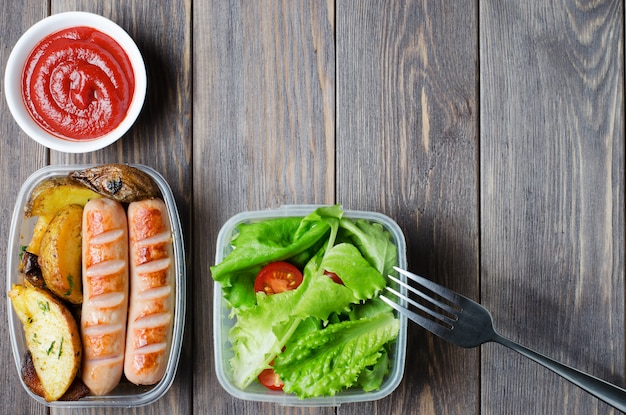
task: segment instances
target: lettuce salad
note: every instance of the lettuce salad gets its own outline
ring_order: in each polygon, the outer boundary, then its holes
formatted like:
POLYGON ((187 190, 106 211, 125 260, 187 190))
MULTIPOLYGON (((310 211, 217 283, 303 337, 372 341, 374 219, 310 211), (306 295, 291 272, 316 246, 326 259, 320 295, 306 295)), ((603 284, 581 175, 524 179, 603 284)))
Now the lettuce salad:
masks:
POLYGON ((364 220, 344 218, 342 207, 335 205, 317 209, 305 217, 278 218, 240 225, 232 242, 233 251, 211 269, 214 280, 221 284, 224 297, 236 322, 228 334, 234 355, 230 362, 234 384, 243 390, 256 379, 263 370, 272 367, 284 383, 284 392, 294 394, 300 398, 331 396, 344 389, 357 386, 367 392, 379 389, 391 366, 390 349, 400 330, 400 323, 388 305, 377 298, 386 285, 385 275, 394 273, 393 267, 397 260, 397 248, 382 225, 364 220), (288 261, 303 272, 303 282, 297 289, 270 295, 253 290, 255 278, 262 266, 277 261, 288 261), (344 284, 335 283, 325 272, 335 273, 344 284))

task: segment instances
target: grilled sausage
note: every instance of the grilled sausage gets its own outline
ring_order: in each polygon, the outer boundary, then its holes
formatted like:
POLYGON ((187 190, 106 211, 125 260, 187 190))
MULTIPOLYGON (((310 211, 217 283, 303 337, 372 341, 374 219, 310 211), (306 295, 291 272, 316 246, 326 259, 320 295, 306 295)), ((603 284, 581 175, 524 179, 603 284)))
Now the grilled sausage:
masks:
POLYGON ((122 375, 126 333, 129 282, 128 267, 128 231, 126 214, 121 204, 109 199, 104 198, 90 200, 84 207, 82 229, 82 260, 83 303, 81 315, 81 334, 84 352, 81 376, 83 381, 94 395, 103 395, 109 393, 118 385, 122 375))
POLYGON ((124 373, 130 382, 140 385, 150 385, 159 382, 163 376, 167 365, 172 338, 175 288, 174 284, 172 235, 166 205, 161 199, 148 199, 131 203, 128 208, 130 272, 130 299, 124 373))

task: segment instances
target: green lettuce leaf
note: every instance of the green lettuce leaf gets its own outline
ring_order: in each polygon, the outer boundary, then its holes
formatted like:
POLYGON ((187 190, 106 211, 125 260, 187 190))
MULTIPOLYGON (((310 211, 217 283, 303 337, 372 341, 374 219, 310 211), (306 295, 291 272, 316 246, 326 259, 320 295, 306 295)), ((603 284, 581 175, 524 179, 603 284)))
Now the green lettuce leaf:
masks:
POLYGON ((303 266, 319 249, 321 243, 328 243, 332 245, 334 237, 329 239, 328 234, 336 234, 343 211, 339 205, 318 208, 304 218, 296 217, 277 218, 258 222, 245 223, 238 226, 236 235, 231 242, 233 251, 219 263, 210 268, 213 279, 220 283, 226 300, 234 308, 249 306, 254 302, 254 293, 253 288, 254 278, 262 266, 274 261, 289 260, 297 266, 303 266))
POLYGON ((259 305, 242 309, 237 316, 236 322, 229 332, 229 338, 234 355, 230 361, 230 365, 233 371, 233 383, 243 389, 256 379, 262 370, 269 367, 270 363, 280 351, 291 335, 298 327, 301 319, 292 316, 289 311, 290 307, 297 301, 297 294, 295 290, 269 296, 259 293, 259 305))
POLYGON ((391 361, 386 348, 383 348, 381 352, 382 354, 380 359, 371 367, 365 367, 357 379, 357 384, 366 392, 374 391, 379 389, 384 379, 390 372, 391 361))
POLYGON ((330 395, 353 384, 367 391, 379 388, 389 369, 389 359, 384 345, 397 336, 399 324, 388 305, 376 298, 386 284, 384 274, 393 272, 397 253, 388 233, 379 225, 365 221, 344 219, 341 206, 320 207, 304 218, 286 217, 239 225, 231 244, 233 251, 220 263, 210 268, 213 279, 219 283, 236 322, 228 334, 234 357, 230 361, 235 385, 244 390, 273 361, 280 362, 281 376, 285 376, 286 392, 294 392, 300 397, 330 395), (260 268, 269 263, 282 260, 290 262, 303 270, 303 282, 296 290, 270 295, 254 292, 254 281, 260 268), (337 274, 344 284, 338 284, 325 275, 325 270, 337 274), (332 362, 333 370, 323 366, 322 362, 332 362), (319 379, 328 384, 315 386, 319 379), (293 353, 299 353, 303 356, 295 360, 293 353))
POLYGON ((384 275, 392 274, 395 272, 392 267, 396 265, 397 253, 397 248, 391 240, 391 235, 378 223, 372 223, 366 220, 360 220, 352 221, 348 219, 342 219, 340 223, 341 228, 347 231, 352 241, 374 268, 384 275))
MULTIPOLYGON (((315 396, 333 396, 338 392, 356 384, 364 369, 375 366, 384 355, 384 346, 398 336, 400 324, 390 311, 374 317, 332 324, 320 330, 310 332, 286 345, 285 351, 277 356, 273 367, 285 384, 283 391, 296 394, 300 399, 315 396)), ((370 390, 380 386, 373 383, 372 379, 379 379, 382 383, 382 376, 373 376, 364 382, 370 390)))
POLYGON ((297 289, 271 295, 260 292, 256 294, 256 304, 235 311, 237 319, 229 334, 230 341, 233 346, 234 356, 230 362, 233 369, 233 382, 240 387, 246 388, 281 350, 301 321, 311 317, 324 321, 332 314, 349 310, 349 306, 374 298, 385 286, 385 280, 362 256, 354 246, 347 244, 333 246, 322 258, 322 252, 315 256, 305 268, 302 283, 297 289), (341 277, 345 285, 338 284, 323 274, 323 269, 330 269, 341 277))
POLYGON ((338 312, 345 311, 349 305, 359 303, 364 300, 372 299, 385 287, 386 282, 382 275, 367 262, 356 247, 349 244, 343 243, 334 246, 326 252, 317 269, 305 268, 305 274, 310 273, 309 278, 304 279, 302 291, 306 292, 294 307, 293 314, 302 318, 313 316, 325 321, 331 312, 338 312), (325 271, 334 272, 340 277, 344 285, 337 284, 322 273, 325 271))

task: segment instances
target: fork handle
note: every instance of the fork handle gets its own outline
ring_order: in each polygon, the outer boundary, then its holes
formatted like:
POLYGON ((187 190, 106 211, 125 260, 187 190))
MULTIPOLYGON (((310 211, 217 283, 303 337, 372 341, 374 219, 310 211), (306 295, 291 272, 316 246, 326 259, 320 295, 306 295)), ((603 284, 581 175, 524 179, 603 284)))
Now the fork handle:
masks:
POLYGON ((595 377, 563 364, 525 347, 517 343, 498 334, 496 334, 492 340, 518 352, 540 364, 566 379, 604 402, 618 409, 623 412, 626 412, 626 390, 603 380, 595 377))

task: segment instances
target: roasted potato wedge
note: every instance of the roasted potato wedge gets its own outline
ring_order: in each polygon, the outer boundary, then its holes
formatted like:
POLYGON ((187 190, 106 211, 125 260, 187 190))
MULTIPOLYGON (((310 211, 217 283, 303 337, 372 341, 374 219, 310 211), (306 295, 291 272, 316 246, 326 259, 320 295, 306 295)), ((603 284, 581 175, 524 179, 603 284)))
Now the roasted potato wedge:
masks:
POLYGON ((52 217, 61 208, 69 204, 77 204, 83 206, 90 199, 102 197, 101 195, 68 177, 56 177, 45 180, 38 184, 32 192, 26 205, 25 212, 25 217, 38 216, 52 217))
POLYGON ((89 390, 80 377, 81 376, 76 376, 69 388, 63 396, 58 400, 65 401, 75 401, 80 399, 90 394, 89 390))
POLYGON ((38 256, 31 253, 27 251, 22 252, 22 257, 20 265, 20 271, 24 273, 25 278, 28 282, 37 287, 41 288, 45 287, 45 282, 42 275, 38 260, 38 256))
POLYGON ((21 371, 22 378, 31 391, 37 395, 43 397, 45 393, 40 379, 37 373, 33 361, 32 354, 28 349, 25 354, 22 362, 21 371))
POLYGON ((148 174, 141 170, 131 166, 122 164, 105 164, 69 173, 70 177, 102 195, 122 203, 130 203, 134 201, 153 198, 161 195, 160 190, 155 182, 148 174))
POLYGON ((82 248, 82 238, 81 234, 83 206, 72 204, 61 208, 50 222, 41 240, 40 253, 38 261, 46 287, 60 298, 75 304, 82 304, 82 268, 81 264, 82 248))
POLYGON ((28 246, 26 247, 26 251, 34 255, 34 256, 38 256, 40 247, 41 240, 46 230, 51 219, 51 217, 43 216, 39 216, 34 229, 33 234, 28 246))
MULTIPOLYGON (((27 387, 35 394, 42 397, 44 396, 44 389, 35 368, 31 352, 27 350, 22 361, 21 372, 22 378, 27 387)), ((89 390, 79 377, 77 375, 65 394, 58 400, 65 401, 75 401, 89 395, 89 390)))
POLYGON ((90 199, 103 197, 101 195, 84 186, 68 177, 61 177, 59 178, 52 178, 42 181, 32 192, 26 205, 25 212, 26 217, 38 217, 33 234, 33 236, 26 250, 35 255, 39 255, 39 252, 41 240, 51 220, 61 208, 70 204, 76 204, 82 206, 90 199))
POLYGON ((77 323, 68 309, 64 304, 48 291, 28 285, 14 285, 8 294, 14 309, 24 328, 26 345, 32 356, 34 368, 41 383, 40 393, 48 402, 60 399, 67 391, 75 378, 80 366, 82 354, 82 347, 77 323))

